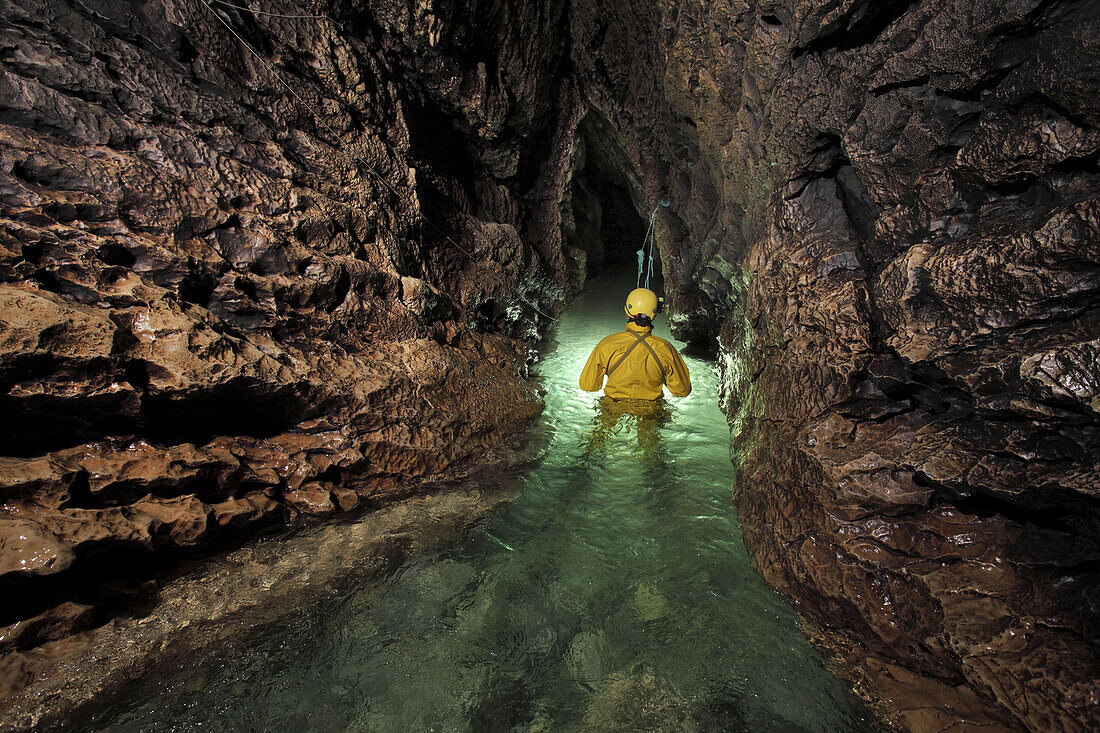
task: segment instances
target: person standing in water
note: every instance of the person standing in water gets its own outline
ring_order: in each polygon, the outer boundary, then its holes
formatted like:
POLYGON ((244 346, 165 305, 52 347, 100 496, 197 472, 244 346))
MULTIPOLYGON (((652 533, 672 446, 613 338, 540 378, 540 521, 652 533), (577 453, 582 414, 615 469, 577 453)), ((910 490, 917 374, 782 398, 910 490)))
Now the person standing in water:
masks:
POLYGON ((626 414, 632 416, 637 426, 638 443, 645 467, 658 473, 666 469, 659 433, 659 428, 670 419, 671 414, 663 398, 663 388, 667 386, 672 395, 683 398, 691 393, 691 384, 688 368, 675 348, 667 341, 652 334, 652 321, 661 310, 661 302, 651 290, 640 288, 632 291, 625 304, 627 323, 624 331, 612 334, 602 339, 593 350, 580 376, 579 384, 584 391, 595 392, 603 389, 594 426, 584 451, 584 461, 589 461, 602 453, 608 435, 613 432, 626 414))
POLYGON ((639 287, 628 295, 624 309, 627 317, 626 330, 606 336, 594 348, 580 376, 579 385, 584 391, 595 392, 602 388, 606 397, 612 400, 653 401, 662 398, 665 385, 674 396, 685 397, 691 393, 690 375, 687 366, 675 348, 667 341, 652 334, 653 320, 661 310, 661 302, 651 290, 639 287))

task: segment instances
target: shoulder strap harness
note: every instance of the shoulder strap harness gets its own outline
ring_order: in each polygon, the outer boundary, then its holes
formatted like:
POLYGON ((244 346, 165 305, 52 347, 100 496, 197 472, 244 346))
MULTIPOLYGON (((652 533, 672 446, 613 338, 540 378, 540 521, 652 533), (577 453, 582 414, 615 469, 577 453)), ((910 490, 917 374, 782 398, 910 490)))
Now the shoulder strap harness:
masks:
POLYGON ((607 370, 606 374, 609 376, 621 365, 634 349, 640 344, 644 345, 653 357, 661 370, 663 376, 666 376, 663 365, 656 353, 646 340, 650 334, 648 333, 642 334, 632 333, 636 340, 631 344, 620 358, 607 370))

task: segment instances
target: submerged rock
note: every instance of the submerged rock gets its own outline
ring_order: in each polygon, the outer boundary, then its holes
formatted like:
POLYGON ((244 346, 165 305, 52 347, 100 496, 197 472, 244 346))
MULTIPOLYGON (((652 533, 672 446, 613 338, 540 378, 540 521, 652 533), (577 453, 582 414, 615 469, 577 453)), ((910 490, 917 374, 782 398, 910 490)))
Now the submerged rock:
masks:
POLYGON ((653 584, 642 584, 637 587, 633 596, 633 609, 639 620, 646 622, 654 621, 663 618, 669 611, 669 602, 653 584))
POLYGON ((661 681, 651 672, 641 671, 611 674, 602 681, 586 708, 581 728, 592 731, 639 730, 684 733, 693 733, 701 729, 693 716, 693 702, 661 681))
POLYGON ((606 672, 608 664, 605 658, 607 654, 607 643, 602 631, 583 631, 574 636, 565 655, 566 666, 575 683, 582 689, 593 689, 606 672))
POLYGON ((13 651, 0 659, 0 679, 6 703, 0 713, 0 728, 33 730, 63 725, 87 726, 103 709, 96 703, 129 684, 158 680, 186 670, 186 684, 200 689, 205 672, 271 626, 299 616, 303 608, 375 577, 412 556, 454 540, 454 535, 513 495, 512 488, 485 477, 476 489, 466 485, 447 487, 348 521, 309 528, 291 537, 251 544, 205 562, 160 590, 155 613, 122 615, 89 629, 89 607, 66 603, 43 615, 0 630, 0 648, 13 651), (33 636, 35 645, 24 643, 33 636))

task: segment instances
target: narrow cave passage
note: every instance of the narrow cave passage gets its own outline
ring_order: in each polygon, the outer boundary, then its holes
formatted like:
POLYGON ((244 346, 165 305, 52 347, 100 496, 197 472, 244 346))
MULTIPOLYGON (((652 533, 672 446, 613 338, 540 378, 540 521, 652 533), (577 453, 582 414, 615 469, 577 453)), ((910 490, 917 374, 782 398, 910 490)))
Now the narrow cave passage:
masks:
MULTIPOLYGON (((616 276, 637 273, 637 251, 642 248, 648 229, 648 219, 640 211, 646 208, 637 174, 629 160, 622 142, 606 120, 591 112, 580 125, 578 158, 571 185, 571 206, 575 226, 564 233, 582 282, 606 275, 616 276)), ((656 287, 660 284, 660 258, 655 253, 653 264, 656 287)))
MULTIPOLYGON (((586 230, 582 233, 583 247, 587 254, 587 279, 611 273, 635 272, 637 266, 636 251, 641 248, 647 232, 647 223, 638 214, 626 188, 612 177, 607 177, 604 171, 587 171, 574 182, 574 201, 584 201, 580 208, 575 208, 575 217, 584 219, 587 225, 586 230)), ((655 267, 659 270, 659 258, 654 258, 655 267)))
MULTIPOLYGON (((187 676, 154 673, 93 713, 88 727, 145 730, 164 727, 245 729, 513 731, 584 730, 864 731, 873 729, 869 717, 801 635, 793 609, 752 570, 728 496, 731 475, 726 422, 715 401, 716 377, 709 362, 686 355, 695 390, 647 425, 629 414, 610 421, 599 410, 597 396, 577 389, 577 375, 597 339, 621 326, 621 294, 634 285, 633 276, 598 279, 563 316, 556 340, 537 370, 546 392, 546 410, 534 430, 547 447, 541 461, 520 477, 520 496, 453 544, 410 560, 378 581, 357 583, 319 603, 295 608, 283 621, 199 659, 189 658, 187 676)), ((666 323, 659 318, 655 332, 669 339, 666 323)))

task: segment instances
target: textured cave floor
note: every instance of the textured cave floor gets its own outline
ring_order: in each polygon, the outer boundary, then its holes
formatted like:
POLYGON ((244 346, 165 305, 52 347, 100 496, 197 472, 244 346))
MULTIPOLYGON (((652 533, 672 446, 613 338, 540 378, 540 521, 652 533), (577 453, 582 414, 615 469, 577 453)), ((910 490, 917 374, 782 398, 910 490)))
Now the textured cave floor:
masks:
MULTIPOLYGON (((457 540, 410 559, 380 579, 354 581, 278 620, 159 668, 119 693, 83 710, 71 723, 82 729, 130 731, 199 729, 404 730, 628 730, 847 731, 874 730, 871 713, 858 704, 801 635, 796 614, 751 568, 729 500, 731 475, 724 418, 716 406, 713 364, 688 354, 696 391, 673 404, 656 450, 640 447, 632 416, 595 440, 596 398, 577 389, 575 378, 595 340, 620 326, 617 301, 632 282, 598 279, 565 316, 539 372, 548 407, 535 430, 548 447, 545 457, 519 480, 523 493, 457 540)), ((669 337, 663 322, 656 333, 669 337)))

